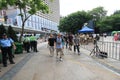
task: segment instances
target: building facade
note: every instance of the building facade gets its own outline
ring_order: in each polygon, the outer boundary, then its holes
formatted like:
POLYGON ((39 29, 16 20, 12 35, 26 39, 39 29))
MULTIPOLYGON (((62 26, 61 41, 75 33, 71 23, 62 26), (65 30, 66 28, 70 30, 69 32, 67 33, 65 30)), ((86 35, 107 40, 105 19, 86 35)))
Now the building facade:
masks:
MULTIPOLYGON (((58 32, 58 27, 57 27, 59 23, 60 16, 59 1, 60 0, 53 0, 53 2, 50 2, 50 0, 44 0, 45 2, 49 7, 51 12, 48 14, 44 14, 40 12, 36 13, 37 14, 30 16, 32 17, 29 17, 25 24, 25 28, 24 26, 26 32, 32 31, 33 32, 48 32, 48 33, 52 31, 58 32)), ((0 18, 0 22, 3 23, 13 26, 15 28, 16 28, 17 31, 20 31, 22 23, 21 18, 21 17, 17 15, 20 13, 19 9, 18 9, 15 7, 10 7, 6 10, 2 10, 0 15, 3 16, 2 18, 1 16, 0 18), (3 18, 4 17, 6 17, 6 21, 3 21, 3 18)), ((26 8, 29 9, 29 8, 30 7, 26 8)))

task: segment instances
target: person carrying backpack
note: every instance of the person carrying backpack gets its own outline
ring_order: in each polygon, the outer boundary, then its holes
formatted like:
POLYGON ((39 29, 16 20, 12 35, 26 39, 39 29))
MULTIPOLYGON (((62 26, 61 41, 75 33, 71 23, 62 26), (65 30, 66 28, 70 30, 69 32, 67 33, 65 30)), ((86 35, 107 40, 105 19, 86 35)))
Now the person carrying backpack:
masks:
POLYGON ((55 39, 56 51, 56 58, 60 57, 59 58, 59 60, 62 61, 62 58, 64 54, 63 53, 63 49, 62 38, 60 34, 58 34, 56 40, 55 39), (58 54, 59 52, 60 54, 61 55, 58 54))

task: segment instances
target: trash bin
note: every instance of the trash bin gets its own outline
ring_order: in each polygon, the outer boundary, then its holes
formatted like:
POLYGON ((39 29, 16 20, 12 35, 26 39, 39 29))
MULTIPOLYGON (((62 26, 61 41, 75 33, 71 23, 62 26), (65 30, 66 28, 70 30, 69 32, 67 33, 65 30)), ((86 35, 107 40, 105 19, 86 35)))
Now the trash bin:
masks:
POLYGON ((16 49, 14 53, 17 54, 23 53, 23 44, 18 42, 15 43, 16 49))

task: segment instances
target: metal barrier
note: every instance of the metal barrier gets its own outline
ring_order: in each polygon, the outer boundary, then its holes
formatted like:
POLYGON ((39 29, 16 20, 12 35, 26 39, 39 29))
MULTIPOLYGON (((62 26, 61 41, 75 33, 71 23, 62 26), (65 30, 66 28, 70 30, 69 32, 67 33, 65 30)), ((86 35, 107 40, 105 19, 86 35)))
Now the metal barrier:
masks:
MULTIPOLYGON (((108 57, 111 58, 118 60, 120 60, 120 43, 114 42, 109 42, 103 41, 105 42, 101 41, 98 41, 97 44, 100 50, 100 51, 107 52, 108 53, 108 57)), ((89 45, 81 45, 80 47, 84 48, 90 51, 92 51, 93 47, 94 49, 94 44, 92 43, 87 44, 89 45)))

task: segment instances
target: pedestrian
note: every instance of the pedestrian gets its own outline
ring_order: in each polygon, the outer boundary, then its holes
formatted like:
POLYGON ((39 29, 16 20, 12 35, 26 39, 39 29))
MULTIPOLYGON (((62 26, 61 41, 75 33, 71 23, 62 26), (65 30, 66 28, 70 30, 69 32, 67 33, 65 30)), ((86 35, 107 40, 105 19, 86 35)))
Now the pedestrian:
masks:
POLYGON ((64 54, 63 53, 63 46, 62 41, 61 34, 58 34, 56 40, 55 39, 56 49, 56 57, 58 60, 58 57, 61 62, 62 60, 62 58, 64 54), (58 53, 60 52, 60 57, 58 53))
POLYGON ((78 55, 80 55, 80 51, 79 48, 80 44, 80 40, 76 34, 73 40, 74 48, 74 53, 75 53, 77 49, 78 55))
POLYGON ((63 35, 61 35, 62 41, 62 45, 64 50, 65 40, 65 39, 63 35))
POLYGON ((37 48, 37 38, 35 33, 34 36, 35 39, 34 44, 34 50, 35 52, 39 52, 37 48))
POLYGON ((10 63, 11 64, 15 64, 14 60, 13 62, 12 48, 12 46, 15 51, 16 47, 13 40, 10 38, 9 39, 5 33, 2 35, 2 39, 0 39, 0 43, 2 55, 2 62, 4 67, 7 67, 7 56, 8 56, 10 63))
POLYGON ((30 51, 30 40, 29 35, 25 35, 24 42, 25 49, 27 52, 28 54, 30 51))
POLYGON ((72 51, 73 39, 73 37, 71 33, 70 33, 68 37, 69 49, 71 51, 72 51))
POLYGON ((118 39, 118 33, 115 33, 114 36, 114 40, 117 41, 118 39))
POLYGON ((66 49, 68 48, 68 35, 67 34, 64 36, 66 49))
POLYGON ((33 52, 38 52, 37 47, 37 37, 34 35, 36 34, 30 36, 30 40, 31 50, 35 51, 33 52))
POLYGON ((50 56, 53 57, 54 55, 54 49, 55 39, 51 33, 50 36, 48 39, 48 45, 50 52, 50 56))

